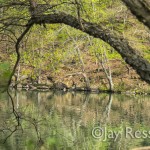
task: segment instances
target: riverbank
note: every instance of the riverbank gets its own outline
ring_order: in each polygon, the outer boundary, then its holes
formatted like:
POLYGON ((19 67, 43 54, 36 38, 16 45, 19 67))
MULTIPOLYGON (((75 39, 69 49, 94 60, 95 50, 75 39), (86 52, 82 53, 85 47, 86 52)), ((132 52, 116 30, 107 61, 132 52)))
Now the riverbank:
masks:
MULTIPOLYGON (((85 71, 81 73, 81 69, 78 63, 72 64, 68 62, 67 64, 64 64, 60 66, 59 70, 55 71, 43 71, 41 70, 40 76, 36 77, 34 77, 29 74, 24 74, 19 76, 19 80, 17 82, 15 76, 13 77, 11 87, 19 89, 34 90, 41 90, 45 91, 53 89, 53 90, 72 91, 81 91, 97 93, 104 92, 110 93, 108 80, 101 66, 98 69, 98 64, 97 64, 88 57, 87 56, 88 61, 87 59, 85 66, 85 71), (90 84, 88 88, 86 82, 85 78, 85 74, 88 79, 90 84)), ((142 81, 135 71, 121 60, 117 59, 118 60, 114 59, 115 60, 110 60, 110 64, 112 79, 114 86, 114 88, 112 92, 119 93, 140 94, 145 94, 150 93, 150 87, 146 82, 142 81)), ((21 68, 20 72, 23 72, 24 69, 32 71, 30 67, 28 66, 21 66, 21 68)))

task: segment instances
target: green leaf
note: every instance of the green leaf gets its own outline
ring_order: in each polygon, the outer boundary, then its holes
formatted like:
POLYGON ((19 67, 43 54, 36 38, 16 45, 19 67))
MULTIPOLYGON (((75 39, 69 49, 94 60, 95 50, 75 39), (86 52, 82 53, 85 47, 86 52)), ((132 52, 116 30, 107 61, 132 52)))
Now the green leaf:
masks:
POLYGON ((4 62, 0 63, 0 85, 1 87, 6 86, 10 77, 11 72, 10 68, 10 64, 7 62, 4 62))

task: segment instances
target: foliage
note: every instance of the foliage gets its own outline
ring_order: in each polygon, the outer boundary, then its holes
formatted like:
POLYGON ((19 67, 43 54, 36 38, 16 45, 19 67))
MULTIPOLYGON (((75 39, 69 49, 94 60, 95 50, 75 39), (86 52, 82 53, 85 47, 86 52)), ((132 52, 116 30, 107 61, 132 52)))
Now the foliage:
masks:
POLYGON ((4 63, 0 63, 0 85, 1 87, 6 86, 8 81, 10 77, 11 71, 9 62, 2 62, 4 63))
MULTIPOLYGON (((20 71, 20 76, 25 74, 31 76, 35 78, 43 73, 51 74, 61 72, 61 66, 71 66, 73 61, 75 64, 72 68, 73 72, 77 72, 80 70, 81 66, 79 58, 76 52, 76 48, 79 47, 81 52, 82 57, 86 65, 88 61, 95 62, 97 61, 95 54, 101 55, 106 49, 106 54, 109 60, 122 59, 120 55, 111 47, 106 43, 101 40, 93 38, 82 32, 62 24, 58 25, 54 24, 48 25, 42 25, 34 25, 29 33, 25 37, 20 45, 21 60, 20 63, 21 68, 20 71)), ((130 45, 139 50, 148 61, 150 57, 149 48, 149 33, 131 14, 127 9, 125 5, 119 0, 103 0, 99 1, 95 0, 78 0, 80 8, 80 13, 81 17, 87 21, 93 22, 110 30, 113 32, 121 35, 125 38, 130 41, 130 45)), ((30 15, 28 6, 24 6, 19 6, 9 7, 5 10, 4 8, 2 11, 2 19, 0 23, 1 30, 1 34, 4 34, 4 41, 1 42, 0 53, 5 53, 11 61, 8 60, 10 64, 14 64, 16 60, 14 40, 16 43, 16 38, 24 31, 24 27, 28 22, 30 15), (1 27, 8 25, 6 30, 1 27), (7 52, 5 52, 9 49, 12 49, 7 52), (8 43, 7 45, 4 43, 8 43)), ((45 14, 52 13, 56 11, 62 11, 77 17, 79 19, 77 7, 74 1, 68 1, 56 0, 52 2, 48 0, 49 1, 38 0, 37 3, 40 4, 60 4, 58 6, 44 12, 45 14)), ((10 0, 6 1, 1 0, 0 5, 7 4, 14 1, 10 0)), ((24 2, 28 5, 28 1, 18 1, 20 2, 24 2)), ((84 68, 88 68, 87 66, 84 68)))

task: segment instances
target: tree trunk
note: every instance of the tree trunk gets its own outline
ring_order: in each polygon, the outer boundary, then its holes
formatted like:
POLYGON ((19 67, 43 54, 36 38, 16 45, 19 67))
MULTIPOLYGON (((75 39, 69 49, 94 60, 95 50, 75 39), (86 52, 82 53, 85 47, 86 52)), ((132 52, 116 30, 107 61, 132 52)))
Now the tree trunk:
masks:
POLYGON ((76 40, 72 37, 70 35, 67 29, 67 33, 69 37, 73 40, 74 44, 78 45, 75 47, 75 48, 78 55, 78 57, 80 61, 82 69, 82 73, 84 74, 82 74, 84 78, 86 84, 86 88, 89 89, 90 89, 90 82, 88 77, 87 76, 85 69, 85 65, 81 55, 81 52, 76 40))
POLYGON ((96 53, 96 56, 98 60, 101 65, 104 72, 108 81, 109 87, 109 91, 113 91, 114 89, 114 85, 112 79, 111 69, 109 65, 106 67, 105 63, 106 64, 107 62, 108 65, 108 60, 107 60, 106 56, 102 56, 106 54, 102 54, 101 58, 100 55, 96 53))
POLYGON ((150 0, 122 0, 127 6, 135 16, 136 16, 139 21, 140 21, 150 29, 150 0))
POLYGON ((41 15, 41 17, 35 16, 35 18, 31 18, 31 19, 27 25, 29 25, 33 23, 38 24, 45 23, 50 24, 59 23, 63 23, 70 26, 83 31, 84 32, 96 38, 102 39, 102 40, 106 42, 116 50, 122 57, 125 61, 127 63, 139 74, 142 79, 148 83, 150 83, 150 63, 141 56, 139 52, 135 49, 134 49, 129 45, 128 41, 121 36, 120 36, 115 33, 113 33, 109 30, 101 26, 94 23, 88 22, 84 20, 82 20, 82 25, 84 29, 84 31, 82 28, 79 23, 78 19, 71 15, 61 12, 52 14, 45 15, 41 15))

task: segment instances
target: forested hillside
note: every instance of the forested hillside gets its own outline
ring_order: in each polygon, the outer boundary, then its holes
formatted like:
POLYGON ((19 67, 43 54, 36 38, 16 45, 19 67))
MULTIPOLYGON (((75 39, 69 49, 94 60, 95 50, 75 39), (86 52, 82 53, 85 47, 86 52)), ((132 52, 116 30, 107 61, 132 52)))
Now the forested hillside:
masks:
POLYGON ((145 73, 144 75, 142 71, 149 70, 144 68, 137 60, 147 61, 146 64, 148 64, 150 57, 150 30, 139 21, 131 12, 121 0, 55 0, 51 1, 47 0, 21 0, 17 1, 9 0, 0 0, 0 81, 0 85, 4 86, 8 85, 13 68, 15 72, 11 80, 11 86, 20 88, 43 89, 56 88, 61 89, 68 88, 82 90, 89 90, 98 91, 96 90, 127 91, 140 93, 143 92, 150 92, 150 87, 145 81, 149 81, 149 76, 145 73), (126 48, 132 49, 131 54, 126 48), (109 36, 114 38, 113 40, 108 38, 109 36), (78 23, 79 24, 75 24, 75 18, 78 23), (126 51, 126 53, 123 52, 123 47, 126 51), (119 45, 122 41, 123 46, 119 45))

